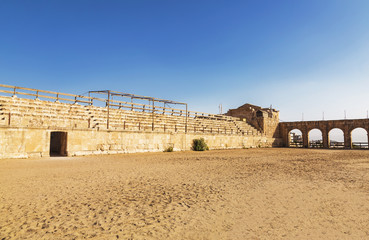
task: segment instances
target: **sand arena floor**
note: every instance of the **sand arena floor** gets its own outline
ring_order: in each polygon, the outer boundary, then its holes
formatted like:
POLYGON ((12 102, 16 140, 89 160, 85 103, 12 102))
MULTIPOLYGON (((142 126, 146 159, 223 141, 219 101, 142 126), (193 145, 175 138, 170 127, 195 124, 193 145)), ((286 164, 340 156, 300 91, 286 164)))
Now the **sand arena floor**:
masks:
POLYGON ((369 239, 369 151, 286 149, 249 149, 200 152, 151 153, 86 157, 9 160, 0 160, 0 239, 182 239, 369 239))

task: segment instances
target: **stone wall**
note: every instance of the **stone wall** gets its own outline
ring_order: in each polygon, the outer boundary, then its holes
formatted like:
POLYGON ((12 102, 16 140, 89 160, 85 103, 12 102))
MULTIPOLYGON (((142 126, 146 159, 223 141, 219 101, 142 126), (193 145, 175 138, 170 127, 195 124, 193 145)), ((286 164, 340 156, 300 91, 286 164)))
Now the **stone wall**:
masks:
POLYGON ((266 136, 276 138, 280 138, 279 121, 279 111, 272 110, 268 109, 267 108, 264 112, 263 116, 258 118, 261 123, 263 131, 262 131, 266 136))
POLYGON ((0 149, 0 158, 16 158, 39 157, 49 156, 50 144, 50 136, 52 131, 63 131, 67 133, 67 146, 66 150, 68 156, 104 154, 132 153, 141 152, 158 152, 163 151, 170 146, 174 147, 174 151, 191 150, 192 139, 203 137, 207 143, 210 149, 227 149, 242 148, 265 147, 270 147, 279 140, 262 136, 247 136, 218 134, 168 133, 108 130, 78 129, 58 129, 36 128, 12 127, 0 127, 0 138, 1 142, 0 149))

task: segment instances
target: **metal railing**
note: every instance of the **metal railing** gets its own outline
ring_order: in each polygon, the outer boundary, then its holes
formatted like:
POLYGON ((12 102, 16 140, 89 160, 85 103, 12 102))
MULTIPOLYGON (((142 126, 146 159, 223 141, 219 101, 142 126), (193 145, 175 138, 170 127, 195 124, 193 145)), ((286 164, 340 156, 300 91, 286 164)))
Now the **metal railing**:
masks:
POLYGON ((369 148, 368 143, 369 142, 352 142, 352 149, 367 149, 369 148))
POLYGON ((345 148, 345 143, 343 142, 330 142, 330 143, 329 147, 332 148, 345 148))
POLYGON ((20 87, 1 84, 0 83, 0 88, 4 89, 0 89, 0 93, 4 93, 13 96, 21 95, 22 96, 34 97, 36 99, 43 99, 50 100, 52 99, 56 101, 63 101, 69 103, 79 103, 92 104, 92 99, 89 97, 81 95, 77 95, 65 93, 55 92, 29 88, 20 87))
POLYGON ((323 142, 321 141, 310 141, 309 143, 309 147, 312 148, 323 148, 323 142))
POLYGON ((289 143, 289 147, 302 148, 303 146, 303 142, 302 141, 300 142, 293 141, 289 143))

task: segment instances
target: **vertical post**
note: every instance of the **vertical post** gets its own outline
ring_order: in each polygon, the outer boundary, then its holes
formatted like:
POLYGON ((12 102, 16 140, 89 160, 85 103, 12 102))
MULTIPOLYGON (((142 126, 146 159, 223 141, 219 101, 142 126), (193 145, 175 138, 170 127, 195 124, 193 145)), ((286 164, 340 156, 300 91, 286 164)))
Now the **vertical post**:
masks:
POLYGON ((9 111, 8 121, 8 125, 12 124, 11 123, 11 113, 9 111))
POLYGON ((90 100, 90 106, 94 105, 93 104, 93 99, 91 97, 90 92, 88 92, 89 102, 90 100))
POLYGON ((152 131, 154 131, 154 121, 155 107, 154 99, 152 99, 152 131))
POLYGON ((110 90, 108 90, 108 94, 107 107, 108 108, 107 111, 107 129, 109 129, 109 124, 110 110, 110 90))
POLYGON ((186 103, 186 115, 185 122, 186 120, 185 125, 185 133, 187 133, 188 118, 188 106, 186 103))
POLYGON ((36 94, 36 99, 38 99, 39 91, 37 89, 36 94))
POLYGON ((13 97, 17 96, 16 95, 16 87, 14 87, 13 93, 13 97))

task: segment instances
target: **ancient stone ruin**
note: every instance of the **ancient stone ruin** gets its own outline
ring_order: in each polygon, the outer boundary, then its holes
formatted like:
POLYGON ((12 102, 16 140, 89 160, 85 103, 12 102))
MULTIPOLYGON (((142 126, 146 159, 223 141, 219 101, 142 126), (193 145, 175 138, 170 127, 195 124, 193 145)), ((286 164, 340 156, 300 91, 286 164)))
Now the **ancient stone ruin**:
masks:
MULTIPOLYGON (((347 130, 347 135, 357 125, 369 130, 368 119, 347 121, 338 123, 326 121, 316 122, 301 122, 279 123, 279 111, 271 108, 263 108, 249 104, 244 105, 236 109, 230 109, 225 115, 190 111, 185 103, 107 90, 101 91, 91 91, 84 95, 78 95, 11 86, 0 84, 0 158, 20 158, 50 156, 72 156, 98 154, 108 154, 162 151, 169 147, 173 147, 175 151, 182 150, 190 150, 193 139, 203 137, 207 143, 210 149, 223 149, 265 147, 287 147, 291 141, 290 130, 300 128, 304 134, 302 147, 307 147, 308 140, 305 135, 311 129, 317 127, 323 129, 324 133, 330 128, 339 126, 347 130)), ((344 145, 349 149, 351 143, 344 145)), ((348 143, 351 138, 347 137, 348 143)))

